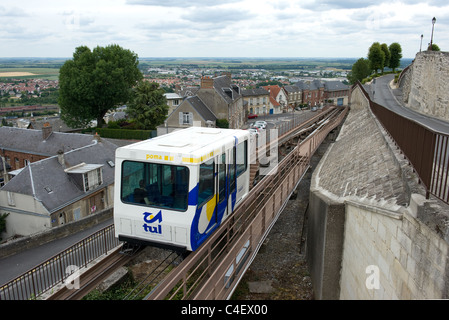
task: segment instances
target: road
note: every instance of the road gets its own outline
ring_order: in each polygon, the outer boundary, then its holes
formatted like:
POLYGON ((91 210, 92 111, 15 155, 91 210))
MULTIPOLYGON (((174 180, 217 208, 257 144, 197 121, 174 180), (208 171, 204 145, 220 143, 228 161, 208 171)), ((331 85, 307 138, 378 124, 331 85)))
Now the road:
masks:
POLYGON ((276 114, 272 114, 262 115, 255 119, 248 120, 247 125, 248 127, 256 121, 267 121, 267 128, 265 129, 270 129, 277 128, 284 123, 290 121, 295 117, 306 120, 314 116, 316 113, 309 110, 302 111, 297 111, 285 113, 276 114))
POLYGON ((390 84, 394 77, 393 73, 378 78, 369 85, 364 85, 372 99, 374 97, 375 102, 403 116, 418 122, 431 129, 442 133, 449 134, 449 123, 442 120, 421 114, 404 106, 400 102, 402 99, 402 94, 401 89, 391 89, 390 84))

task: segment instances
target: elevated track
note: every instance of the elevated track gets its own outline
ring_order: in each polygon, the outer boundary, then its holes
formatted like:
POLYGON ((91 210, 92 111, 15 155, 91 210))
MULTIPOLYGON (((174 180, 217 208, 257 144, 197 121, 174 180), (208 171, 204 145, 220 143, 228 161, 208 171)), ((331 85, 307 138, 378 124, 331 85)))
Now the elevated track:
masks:
MULTIPOLYGON (((349 108, 330 107, 317 113, 312 119, 302 123, 291 123, 278 128, 275 135, 269 138, 267 143, 257 150, 257 154, 269 154, 276 150, 279 161, 277 165, 267 169, 235 211, 197 251, 191 253, 161 281, 145 299, 229 299, 247 269, 255 257, 261 245, 278 218, 294 190, 309 167, 311 157, 329 132, 341 124, 349 108)), ((113 236, 113 225, 91 236, 17 278, 0 287, 0 300, 23 300, 35 298, 59 300, 66 299, 80 299, 121 266, 127 263, 138 251, 129 254, 123 254, 122 245, 113 236), (69 265, 78 265, 82 270, 75 287, 69 283, 70 277, 66 270, 69 265)), ((134 289, 139 294, 144 289, 134 289)))

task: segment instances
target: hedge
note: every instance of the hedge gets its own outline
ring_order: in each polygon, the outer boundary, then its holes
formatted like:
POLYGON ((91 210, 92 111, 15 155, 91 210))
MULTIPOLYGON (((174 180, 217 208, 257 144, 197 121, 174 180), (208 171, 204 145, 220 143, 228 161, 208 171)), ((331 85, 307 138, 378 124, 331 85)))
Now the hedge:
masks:
POLYGON ((107 138, 119 139, 134 140, 144 140, 158 136, 156 130, 136 130, 120 129, 100 128, 96 128, 92 131, 98 133, 100 137, 107 138))

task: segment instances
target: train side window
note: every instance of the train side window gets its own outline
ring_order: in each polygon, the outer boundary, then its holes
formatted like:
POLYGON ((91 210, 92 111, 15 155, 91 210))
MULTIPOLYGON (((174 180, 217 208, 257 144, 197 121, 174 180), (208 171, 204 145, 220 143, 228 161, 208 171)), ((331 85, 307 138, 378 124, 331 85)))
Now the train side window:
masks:
POLYGON ((236 180, 235 182, 236 176, 235 178, 236 161, 235 156, 236 158, 236 149, 234 146, 234 148, 230 150, 230 156, 229 160, 230 164, 229 168, 230 168, 229 176, 230 182, 230 193, 233 193, 235 190, 236 180))
POLYGON ((246 140, 242 143, 241 143, 237 146, 236 155, 236 165, 237 177, 238 177, 246 171, 248 166, 247 161, 247 140, 246 140))
POLYGON ((200 165, 199 176, 198 202, 198 207, 200 207, 210 200, 214 194, 214 171, 215 163, 213 159, 212 159, 200 165))
POLYGON ((219 178, 219 202, 221 202, 225 199, 226 193, 226 154, 222 154, 220 163, 218 164, 219 170, 219 174, 218 172, 219 178))

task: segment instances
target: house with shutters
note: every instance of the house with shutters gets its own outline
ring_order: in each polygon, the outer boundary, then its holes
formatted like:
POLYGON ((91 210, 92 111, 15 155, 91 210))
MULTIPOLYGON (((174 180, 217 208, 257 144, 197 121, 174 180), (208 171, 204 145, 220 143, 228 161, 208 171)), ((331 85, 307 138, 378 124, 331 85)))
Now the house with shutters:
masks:
POLYGON ((72 149, 61 150, 55 155, 47 156, 43 159, 31 162, 17 172, 0 190, 0 214, 8 214, 6 221, 6 232, 0 236, 4 239, 15 236, 25 236, 46 230, 59 225, 78 220, 113 206, 113 199, 115 156, 116 145, 98 137, 94 141, 90 135, 91 144, 72 149))
POLYGON ((181 129, 187 128, 192 126, 205 127, 215 127, 217 118, 213 112, 212 112, 197 95, 187 97, 167 118, 164 125, 157 128, 157 132, 158 136, 181 129))
POLYGON ((264 115, 270 112, 270 94, 266 89, 262 88, 252 89, 242 90, 242 95, 244 99, 247 103, 248 112, 249 114, 264 115))
POLYGON ((201 126, 205 127, 210 126, 215 127, 217 120, 226 120, 229 124, 229 128, 241 128, 246 122, 246 117, 245 102, 241 93, 240 87, 232 83, 231 76, 228 72, 227 74, 215 77, 204 76, 201 80, 201 85, 194 95, 187 95, 182 102, 167 118, 164 124, 157 128, 158 135, 165 134, 177 130, 193 126, 201 126))
POLYGON ((296 108, 303 104, 302 99, 302 90, 298 86, 292 85, 287 85, 283 87, 285 92, 287 96, 287 101, 288 109, 291 110, 296 108))
POLYGON ((307 105, 310 107, 316 107, 323 106, 324 102, 324 85, 321 81, 317 80, 313 80, 309 82, 301 81, 293 84, 298 87, 302 93, 302 103, 307 105))

